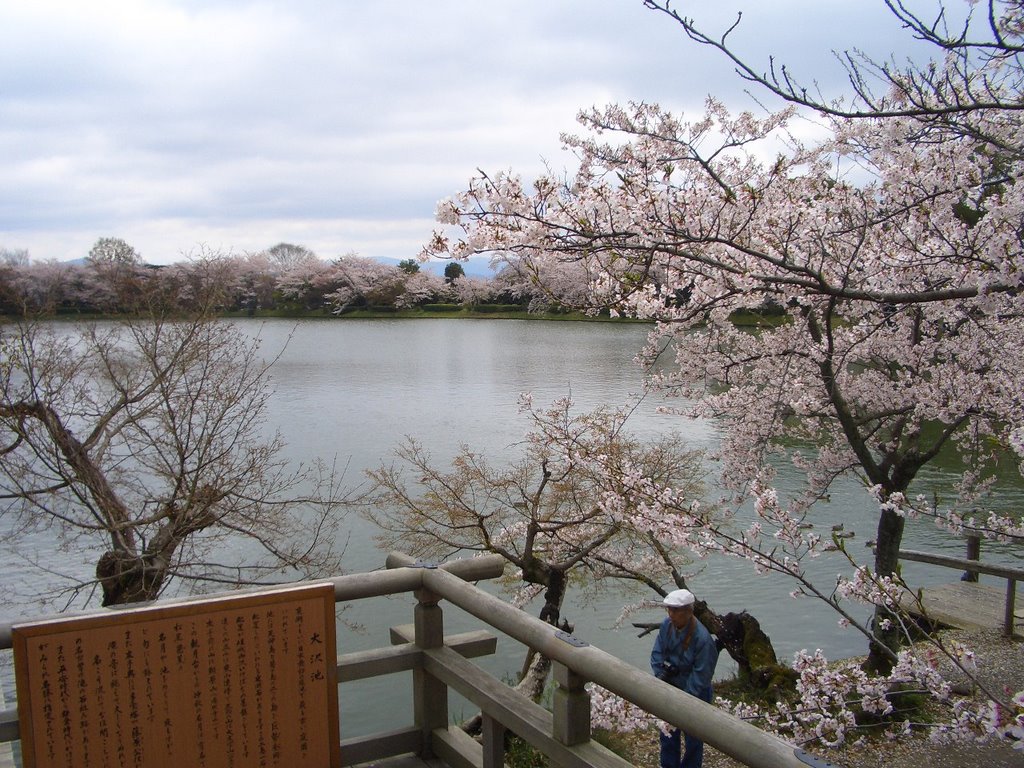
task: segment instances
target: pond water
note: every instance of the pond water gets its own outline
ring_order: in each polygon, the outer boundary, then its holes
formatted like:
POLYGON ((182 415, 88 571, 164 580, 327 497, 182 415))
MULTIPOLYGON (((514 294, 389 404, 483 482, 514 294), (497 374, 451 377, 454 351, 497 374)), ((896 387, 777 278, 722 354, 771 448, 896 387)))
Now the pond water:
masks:
MULTIPOLYGON (((438 462, 445 462, 465 443, 497 463, 520 455, 517 445, 529 425, 518 410, 519 394, 531 391, 538 406, 570 393, 580 408, 619 404, 642 389, 642 371, 631 362, 643 343, 648 329, 643 325, 515 320, 242 320, 245 331, 260 335, 268 356, 285 349, 273 370, 275 392, 269 418, 288 442, 291 459, 336 458, 353 484, 362 482, 362 470, 379 464, 407 435, 421 439, 438 462)), ((864 638, 837 625, 837 616, 814 601, 789 597, 794 585, 778 577, 756 576, 746 562, 713 558, 690 567, 692 589, 720 612, 748 610, 758 618, 784 661, 801 648, 820 648, 831 658, 863 653, 864 638)), ((632 625, 615 626, 623 605, 634 600, 610 589, 586 605, 570 594, 563 611, 581 637, 644 669, 653 637, 638 638, 632 625)), ((380 718, 408 721, 406 682, 383 678, 341 688, 342 720, 346 736, 378 729, 380 718)), ((339 646, 342 652, 386 645, 388 625, 412 622, 411 596, 353 604, 340 613, 339 646)), ((852 480, 839 485, 815 514, 815 526, 822 530, 839 521, 856 534, 850 545, 860 555, 874 531, 875 515, 864 491, 852 480)), ((713 447, 718 436, 715 424, 656 413, 656 401, 648 400, 633 417, 632 430, 641 435, 679 429, 693 447, 713 447)), ((375 546, 372 526, 354 515, 337 535, 347 538, 346 567, 350 572, 383 568, 385 554, 375 546)), ((907 546, 963 555, 963 543, 922 522, 908 525, 907 546)), ((511 677, 518 668, 520 650, 503 639, 497 655, 483 664, 500 676, 511 677)), ((912 582, 923 585, 951 580, 954 573, 908 562, 905 573, 912 582)), ((825 556, 811 563, 811 572, 827 586, 845 566, 839 556, 825 556)), ((5 582, 40 578, 26 563, 7 562, 5 582)), ((48 551, 42 539, 29 555, 57 569, 65 555, 48 551)), ((454 632, 477 625, 453 609, 446 609, 446 628, 454 632)), ((1019 481, 999 498, 1004 508, 1017 507, 1023 495, 1019 481)), ((1005 548, 984 549, 985 558, 1019 563, 1019 556, 1005 548)), ((778 480, 783 491, 796 489, 801 478, 783 467, 778 480)), ((939 468, 928 472, 926 482, 949 487, 950 477, 939 468)), ((39 612, 10 604, 2 610, 4 620, 39 612)), ((661 620, 658 611, 632 617, 639 621, 661 620)), ((731 674, 730 662, 724 654, 719 674, 731 674)))
MULTIPOLYGON (((372 320, 281 322, 264 323, 261 332, 268 350, 277 348, 291 332, 286 353, 275 369, 274 419, 295 451, 308 455, 335 456, 349 464, 350 476, 378 463, 407 435, 419 438, 441 462, 467 444, 496 462, 519 455, 516 445, 528 427, 517 406, 520 393, 532 392, 537 405, 570 394, 581 408, 620 403, 642 389, 643 371, 631 362, 645 340, 647 327, 638 325, 530 321, 372 320)), ((811 599, 795 600, 788 595, 795 585, 781 578, 756 576, 746 562, 721 559, 693 563, 690 584, 719 612, 748 610, 760 620, 783 660, 802 648, 820 648, 831 658, 864 653, 863 637, 839 626, 836 615, 811 599)), ((607 594, 585 605, 569 596, 564 612, 581 637, 642 668, 646 668, 652 637, 639 638, 630 623, 615 626, 624 604, 634 601, 610 588, 607 594)), ((852 480, 841 484, 816 514, 816 527, 826 530, 837 521, 856 533, 850 547, 862 549, 874 533, 875 513, 862 488, 852 480)), ((679 429, 693 447, 713 447, 718 436, 715 425, 656 413, 656 401, 649 401, 632 417, 632 429, 641 435, 679 429)), ((385 555, 372 546, 373 531, 362 520, 352 520, 347 562, 352 571, 380 568, 385 555)), ((343 616, 368 628, 365 635, 340 630, 354 649, 383 644, 382 629, 368 630, 383 618, 379 604, 352 605, 343 616)), ((909 526, 907 546, 962 554, 964 545, 923 522, 909 526)), ((826 586, 846 566, 837 554, 814 560, 809 569, 826 586)), ((485 666, 508 677, 518 669, 518 649, 500 646, 498 655, 485 666)), ((909 562, 908 577, 922 584, 949 581, 950 572, 909 562)), ((395 598, 384 612, 395 623, 411 622, 411 600, 395 598)), ((353 694, 353 700, 365 701, 390 690, 395 682, 384 679, 365 685, 367 696, 353 694)), ((802 478, 783 468, 778 479, 781 490, 796 490, 802 478)), ((450 610, 446 621, 454 630, 474 624, 450 610)), ((929 473, 928 481, 949 487, 950 477, 939 470, 929 473)), ((719 675, 732 673, 731 660, 724 656, 719 675)), ((660 614, 634 616, 634 620, 659 620, 660 614)), ((359 719, 364 715, 357 705, 348 717, 359 719)))

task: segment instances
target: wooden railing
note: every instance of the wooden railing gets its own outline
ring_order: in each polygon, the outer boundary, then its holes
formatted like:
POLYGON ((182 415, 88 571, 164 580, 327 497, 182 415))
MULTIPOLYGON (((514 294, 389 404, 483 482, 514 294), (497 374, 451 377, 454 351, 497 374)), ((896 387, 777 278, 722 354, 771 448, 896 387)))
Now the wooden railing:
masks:
POLYGON ((899 550, 898 559, 932 564, 964 571, 965 575, 964 581, 977 581, 977 574, 984 574, 1006 579, 1006 593, 1004 611, 1003 632, 1006 637, 1013 637, 1015 621, 1015 604, 1016 582, 1024 579, 1024 569, 979 562, 980 552, 976 537, 973 542, 968 543, 968 554, 972 556, 967 559, 913 550, 899 550))
MULTIPOLYGON (((335 600, 346 602, 412 591, 417 599, 412 625, 391 628, 391 646, 342 655, 337 658, 338 683, 408 671, 413 675, 413 722, 408 727, 346 740, 342 723, 341 753, 344 766, 410 753, 439 757, 455 768, 497 768, 504 764, 504 732, 511 731, 549 757, 553 764, 567 768, 629 768, 630 763, 591 739, 589 695, 584 684, 594 682, 666 722, 680 728, 744 764, 761 768, 802 768, 807 765, 829 765, 782 740, 677 689, 575 637, 566 634, 466 582, 501 576, 504 562, 496 556, 459 560, 441 565, 417 563, 404 554, 392 553, 388 558, 388 570, 334 578, 335 600), (467 659, 495 652, 495 637, 485 630, 444 636, 442 601, 447 601, 552 660, 555 687, 551 712, 526 698, 467 659), (473 703, 482 713, 482 741, 477 741, 450 724, 447 704, 449 686, 473 703)), ((0 742, 19 739, 17 708, 0 712, 0 742)), ((0 625, 0 648, 11 648, 11 625, 0 625)))

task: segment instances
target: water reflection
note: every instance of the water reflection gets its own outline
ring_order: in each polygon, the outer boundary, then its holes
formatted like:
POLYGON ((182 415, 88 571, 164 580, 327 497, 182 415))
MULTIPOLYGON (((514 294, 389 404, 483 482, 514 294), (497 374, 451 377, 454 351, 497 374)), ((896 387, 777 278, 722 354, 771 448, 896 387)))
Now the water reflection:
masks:
MULTIPOLYGON (((422 440, 439 463, 449 459, 465 443, 496 463, 519 455, 517 446, 528 426, 518 409, 519 394, 530 391, 539 405, 570 394, 581 409, 620 404, 642 389, 643 373, 632 361, 646 338, 646 326, 532 321, 400 320, 292 321, 242 322, 247 332, 260 335, 268 357, 283 351, 273 370, 276 393, 270 403, 270 424, 288 440, 291 460, 337 457, 353 485, 361 481, 363 470, 381 462, 407 434, 422 440)), ((837 616, 810 599, 794 600, 788 595, 795 585, 776 577, 760 577, 743 561, 719 558, 696 562, 689 568, 692 588, 720 612, 748 610, 760 620, 784 660, 801 648, 821 648, 832 658, 863 653, 864 638, 837 626, 837 616)), ((576 592, 568 597, 565 611, 577 634, 644 669, 653 637, 639 638, 629 623, 615 627, 623 606, 636 599, 611 589, 584 605, 576 592)), ((412 621, 410 595, 346 607, 338 638, 342 652, 387 645, 387 625, 412 621), (349 624, 363 625, 367 631, 354 631, 349 624)), ((863 559, 866 541, 874 537, 875 513, 867 495, 855 480, 843 480, 813 513, 814 525, 824 533, 837 521, 856 533, 848 544, 863 559)), ((382 712, 365 704, 391 691, 389 710, 407 682, 393 678, 342 688, 343 720, 347 733, 371 730, 382 712)), ((694 447, 712 447, 717 439, 715 424, 660 414, 654 399, 645 402, 634 415, 631 429, 641 437, 679 429, 694 447)), ((373 543, 373 529, 359 518, 350 518, 338 537, 348 537, 347 568, 352 571, 382 568, 384 556, 373 543)), ((962 554, 963 544, 925 521, 908 526, 907 546, 962 554)), ((844 559, 830 554, 808 563, 808 572, 823 585, 834 584, 836 574, 847 569, 844 559)), ((512 675, 519 665, 518 651, 502 640, 497 656, 481 663, 500 676, 512 675)), ((922 585, 951 579, 949 572, 910 562, 904 570, 910 581, 922 585)), ((42 541, 31 555, 53 569, 69 567, 66 555, 47 549, 53 542, 42 541)), ((925 470, 925 485, 948 495, 951 475, 939 468, 925 470)), ((780 467, 778 482, 782 493, 797 493, 803 479, 789 468, 780 467)), ((1018 480, 999 493, 1003 508, 1019 508, 1024 488, 1018 480)), ((985 545, 984 558, 1020 564, 1020 557, 1006 548, 985 545)), ((23 580, 30 587, 39 572, 8 562, 7 579, 23 580)), ((445 615, 450 632, 475 627, 474 622, 451 611, 445 615)), ((659 620, 659 612, 649 611, 632 617, 640 621, 659 620)), ((720 672, 728 675, 731 666, 723 657, 720 672)))
MULTIPOLYGON (((582 408, 619 403, 642 389, 642 372, 631 362, 643 343, 647 330, 641 326, 513 321, 387 321, 300 323, 276 372, 279 394, 274 403, 276 421, 299 453, 337 454, 350 462, 353 472, 376 463, 407 434, 423 440, 437 460, 445 460, 464 443, 496 460, 513 455, 527 425, 516 408, 520 392, 532 391, 538 404, 570 393, 582 408)), ((862 654, 866 643, 860 635, 838 627, 836 615, 811 599, 792 600, 793 584, 777 577, 757 576, 744 561, 718 558, 692 564, 692 587, 720 612, 748 610, 759 618, 784 660, 800 649, 821 648, 832 657, 862 654)), ((580 604, 577 593, 567 599, 566 614, 576 625, 577 633, 644 669, 652 637, 639 638, 629 622, 616 627, 623 606, 636 599, 611 589, 589 604, 580 604)), ((854 479, 838 483, 829 501, 813 511, 814 524, 825 533, 839 521, 856 534, 847 544, 862 559, 877 520, 868 496, 854 479)), ((642 436, 679 428, 694 447, 709 447, 716 441, 715 425, 656 413, 656 402, 650 400, 635 415, 632 429, 642 436)), ((908 527, 908 546, 961 552, 963 545, 924 521, 908 527)), ((351 569, 378 568, 384 555, 364 543, 373 537, 361 521, 352 521, 351 569)), ((808 573, 827 588, 848 565, 839 555, 827 555, 807 563, 808 573)), ((922 584, 949 580, 950 574, 912 562, 905 567, 908 577, 922 584)), ((803 477, 782 466, 777 480, 782 493, 797 493, 803 477)), ((262 329, 269 348, 283 341, 292 323, 269 323, 262 329)), ((948 493, 949 477, 936 469, 928 474, 928 483, 944 482, 941 493, 948 493)), ((661 618, 654 611, 632 617, 649 621, 661 618)), ((405 606, 395 612, 397 621, 409 621, 405 606)), ((516 659, 506 658, 506 675, 515 670, 516 659)), ((367 648, 380 642, 380 636, 365 639, 367 648)), ((361 617, 361 607, 354 606, 350 616, 361 617)), ((731 672, 727 661, 720 666, 723 674, 731 672)), ((362 648, 363 638, 351 641, 362 648)))

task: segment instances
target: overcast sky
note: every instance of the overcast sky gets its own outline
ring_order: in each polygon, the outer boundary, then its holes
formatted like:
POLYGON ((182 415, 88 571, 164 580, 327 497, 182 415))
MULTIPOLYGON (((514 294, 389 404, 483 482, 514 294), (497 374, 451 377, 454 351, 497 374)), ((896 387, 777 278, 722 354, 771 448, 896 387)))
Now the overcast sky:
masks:
MULTIPOLYGON (((654 101, 686 113, 698 111, 708 92, 741 109, 755 106, 723 58, 688 41, 671 19, 644 8, 641 0, 101 0, 0 0, 0 248, 27 249, 34 260, 80 258, 99 237, 123 237, 150 263, 177 262, 199 246, 242 254, 285 242, 305 245, 326 260, 350 252, 377 258, 413 258, 430 235, 436 202, 462 189, 476 168, 537 173, 545 160, 560 169, 572 163, 560 150, 559 133, 576 130, 575 115, 581 108, 631 100, 654 101)), ((714 30, 722 30, 743 10, 733 43, 763 65, 771 52, 828 89, 839 89, 843 75, 829 51, 857 46, 882 55, 905 42, 880 0, 695 0, 676 4, 714 30)))

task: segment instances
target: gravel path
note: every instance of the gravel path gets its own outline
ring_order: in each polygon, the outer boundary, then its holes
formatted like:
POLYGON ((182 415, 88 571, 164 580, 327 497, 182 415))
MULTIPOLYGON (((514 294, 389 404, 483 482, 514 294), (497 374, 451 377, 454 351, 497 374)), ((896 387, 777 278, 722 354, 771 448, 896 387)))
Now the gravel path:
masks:
MULTIPOLYGON (((913 738, 892 742, 878 740, 862 746, 811 752, 835 765, 850 768, 1024 768, 1024 751, 1013 749, 1012 745, 1004 741, 992 740, 979 744, 933 744, 925 733, 913 738)), ((978 683, 995 692, 1024 690, 1024 643, 1019 639, 1009 640, 996 631, 949 631, 942 633, 946 641, 956 640, 974 650, 978 668, 978 683)), ((721 753, 707 749, 704 764, 705 768, 733 768, 740 765, 721 753)), ((951 682, 966 681, 962 673, 949 671, 948 678, 951 682)))
MULTIPOLYGON (((860 746, 850 746, 834 750, 810 748, 811 754, 840 768, 1024 768, 1024 751, 1016 750, 1008 742, 992 740, 983 743, 949 744, 933 744, 925 734, 893 742, 874 740, 860 746)), ((1024 691, 1024 642, 1019 638, 1010 641, 997 632, 945 631, 942 636, 948 641, 957 640, 974 650, 977 661, 979 683, 996 691, 1024 691)), ((712 748, 706 746, 704 768, 742 768, 741 764, 712 748)), ((647 768, 658 768, 657 744, 642 745, 633 756, 635 764, 647 768)), ((948 677, 953 683, 963 678, 962 672, 948 677)))

